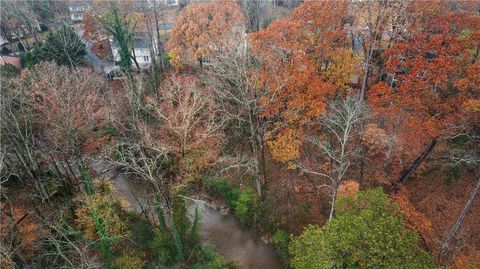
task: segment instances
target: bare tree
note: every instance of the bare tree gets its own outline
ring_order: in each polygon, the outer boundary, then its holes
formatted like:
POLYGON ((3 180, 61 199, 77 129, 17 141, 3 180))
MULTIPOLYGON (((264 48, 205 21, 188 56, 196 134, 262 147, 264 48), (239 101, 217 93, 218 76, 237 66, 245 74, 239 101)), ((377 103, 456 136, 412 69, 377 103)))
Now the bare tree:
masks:
POLYGON ((317 122, 313 125, 314 135, 309 135, 305 138, 307 146, 302 159, 296 161, 297 168, 304 173, 312 175, 318 178, 320 184, 314 183, 314 189, 323 188, 328 188, 331 196, 331 206, 329 216, 329 221, 333 218, 338 189, 353 162, 357 159, 361 149, 360 143, 358 141, 361 124, 367 117, 367 108, 365 102, 356 96, 350 96, 343 100, 331 102, 325 115, 317 122))
POLYGON ((360 94, 363 99, 368 85, 368 81, 372 68, 374 68, 375 58, 378 50, 381 49, 381 41, 385 36, 386 31, 390 34, 389 38, 389 42, 394 42, 397 36, 403 29, 401 26, 403 17, 402 16, 403 12, 406 8, 407 1, 394 1, 372 0, 357 2, 358 13, 356 25, 352 33, 353 34, 352 38, 354 43, 358 40, 362 46, 364 58, 364 63, 360 94), (391 29, 386 28, 391 27, 391 29))
MULTIPOLYGON (((84 153, 82 147, 85 135, 93 132, 99 126, 102 121, 103 114, 101 110, 104 101, 103 96, 106 90, 106 85, 102 77, 94 74, 90 69, 80 68, 73 70, 63 66, 58 66, 54 63, 43 62, 39 64, 34 68, 22 73, 21 77, 12 84, 11 93, 27 93, 21 98, 22 110, 21 116, 10 110, 3 111, 9 124, 8 130, 11 144, 19 161, 32 178, 37 178, 36 170, 40 161, 46 162, 53 166, 60 176, 65 177, 68 183, 68 188, 78 188, 78 169, 82 169, 84 158, 84 153), (25 117, 29 113, 36 117, 25 117)), ((13 106, 4 106, 5 110, 13 106)))
POLYGON ((248 147, 251 153, 246 156, 236 156, 238 161, 234 163, 231 167, 236 167, 243 166, 252 171, 255 177, 256 190, 259 197, 262 197, 262 190, 266 182, 265 153, 265 132, 268 121, 261 116, 261 108, 260 101, 265 92, 263 88, 258 88, 260 78, 257 69, 258 63, 251 53, 244 35, 242 32, 233 32, 231 36, 219 44, 215 56, 211 59, 210 63, 204 71, 203 78, 206 84, 212 87, 216 102, 219 104, 222 112, 227 118, 237 138, 233 143, 244 141, 248 142, 248 147))
POLYGON ((465 205, 464 209, 462 211, 450 229, 445 240, 442 245, 443 250, 447 250, 452 239, 462 224, 466 216, 470 210, 472 206, 474 201, 480 190, 480 177, 479 179, 471 194, 469 199, 465 205))
POLYGON ((259 31, 261 27, 267 16, 268 6, 269 3, 267 1, 257 0, 242 0, 238 2, 241 7, 245 17, 246 29, 250 32, 254 32, 259 31))
POLYGON ((152 184, 154 190, 152 193, 156 199, 162 199, 166 206, 169 207, 171 203, 170 195, 172 180, 171 173, 168 166, 168 150, 156 141, 148 140, 148 134, 145 140, 136 141, 127 139, 116 145, 115 148, 106 148, 105 155, 110 164, 120 169, 122 173, 135 179, 147 181, 152 184))
POLYGON ((16 19, 18 23, 18 27, 23 28, 24 38, 26 39, 28 34, 32 34, 36 43, 39 44, 39 40, 37 35, 39 31, 39 24, 37 19, 38 17, 34 10, 32 5, 27 1, 17 1, 9 0, 8 2, 2 3, 2 7, 6 7, 12 17, 16 19))
POLYGON ((39 265, 46 264, 51 267, 65 267, 86 269, 103 268, 99 255, 92 255, 92 250, 94 242, 87 242, 80 236, 79 232, 67 223, 63 215, 60 214, 59 220, 55 221, 37 216, 38 221, 42 224, 42 228, 43 232, 39 235, 39 243, 41 246, 41 251, 34 261, 39 265))
POLYGON ((223 117, 210 96, 207 90, 199 88, 195 79, 187 77, 173 78, 166 84, 166 87, 157 103, 153 107, 156 116, 162 120, 168 136, 172 139, 171 150, 179 152, 183 158, 192 150, 201 146, 209 140, 221 138, 221 133, 224 122, 223 117))
POLYGON ((0 120, 2 140, 2 144, 1 151, 3 156, 2 161, 2 169, 5 174, 1 174, 6 178, 12 176, 16 176, 32 186, 42 200, 48 200, 49 194, 40 175, 41 174, 40 167, 42 148, 35 136, 35 132, 33 128, 37 119, 32 105, 30 101, 29 86, 22 84, 20 78, 13 78, 10 80, 2 80, 0 120))

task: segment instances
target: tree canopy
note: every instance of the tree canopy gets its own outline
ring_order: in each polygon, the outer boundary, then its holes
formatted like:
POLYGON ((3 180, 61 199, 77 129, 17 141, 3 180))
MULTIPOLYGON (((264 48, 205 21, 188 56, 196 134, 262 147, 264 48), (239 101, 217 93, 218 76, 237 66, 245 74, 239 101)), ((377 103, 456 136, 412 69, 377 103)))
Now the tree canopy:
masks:
POLYGON ((314 225, 307 226, 301 235, 290 243, 290 250, 293 256, 292 265, 295 269, 321 268, 432 268, 432 262, 428 255, 422 251, 418 244, 418 237, 414 232, 409 230, 405 226, 398 207, 381 189, 377 188, 357 193, 354 197, 343 197, 338 200, 337 215, 334 219, 321 228, 314 225))
POLYGON ((59 65, 64 65, 72 67, 78 66, 82 64, 84 60, 86 53, 86 46, 75 32, 73 28, 67 25, 63 25, 58 29, 54 31, 49 32, 44 44, 41 48, 40 53, 40 59, 42 60, 55 61, 59 65))
POLYGON ((178 68, 186 63, 190 63, 201 62, 209 57, 216 51, 217 45, 221 43, 222 38, 227 36, 233 27, 243 27, 243 23, 244 17, 238 5, 232 1, 220 1, 218 2, 210 2, 188 5, 184 11, 176 18, 175 26, 173 30, 167 47, 169 48, 172 59, 172 64, 178 68))

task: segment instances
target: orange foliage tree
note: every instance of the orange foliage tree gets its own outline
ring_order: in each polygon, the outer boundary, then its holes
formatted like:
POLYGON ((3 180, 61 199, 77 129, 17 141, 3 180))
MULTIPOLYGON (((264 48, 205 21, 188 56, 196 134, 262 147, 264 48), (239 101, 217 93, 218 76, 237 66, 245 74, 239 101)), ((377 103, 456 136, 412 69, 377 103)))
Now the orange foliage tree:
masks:
POLYGON ((283 162, 300 156, 301 136, 307 123, 321 115, 325 110, 328 99, 336 95, 344 95, 350 91, 348 85, 356 67, 356 59, 352 54, 344 25, 347 15, 347 1, 312 1, 304 3, 295 9, 291 17, 272 22, 267 28, 251 35, 251 42, 254 53, 261 63, 260 72, 261 79, 260 83, 267 89, 267 93, 263 100, 263 116, 276 121, 276 126, 270 131, 271 141, 269 142, 273 157, 283 162))
POLYGON ((408 38, 399 42, 384 52, 385 67, 388 77, 371 88, 368 97, 371 105, 381 116, 382 125, 391 130, 398 129, 398 138, 403 144, 403 151, 412 153, 405 156, 407 162, 411 162, 418 154, 422 152, 411 167, 404 172, 401 178, 403 182, 432 150, 439 137, 448 137, 457 131, 454 124, 462 116, 462 104, 473 98, 479 98, 475 91, 466 91, 477 76, 474 70, 478 64, 479 48, 480 18, 471 14, 461 13, 450 13, 431 19, 424 27, 420 28, 408 38))
POLYGON ((208 59, 210 55, 219 49, 216 45, 223 38, 227 36, 235 28, 243 28, 244 17, 238 5, 233 1, 221 1, 217 2, 212 2, 193 4, 188 5, 186 9, 179 14, 175 21, 175 26, 172 31, 170 39, 167 46, 172 58, 172 64, 178 69, 185 63, 193 63, 197 62, 201 65, 204 60, 208 59))

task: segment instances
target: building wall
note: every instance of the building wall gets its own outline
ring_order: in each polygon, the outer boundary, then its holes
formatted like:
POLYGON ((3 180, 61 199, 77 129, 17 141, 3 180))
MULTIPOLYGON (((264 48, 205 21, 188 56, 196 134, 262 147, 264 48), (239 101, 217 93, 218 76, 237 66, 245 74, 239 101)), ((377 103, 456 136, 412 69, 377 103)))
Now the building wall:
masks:
POLYGON ((70 16, 71 21, 75 22, 79 22, 83 21, 83 14, 87 8, 87 6, 85 5, 71 5, 73 6, 69 6, 70 16))
POLYGON ((150 68, 151 63, 151 59, 150 50, 147 48, 136 48, 135 51, 135 56, 136 60, 139 65, 141 69, 146 69, 150 68))
MULTIPOLYGON (((149 48, 135 48, 135 58, 141 69, 146 69, 150 68, 151 64, 151 57, 149 48)), ((112 53, 114 61, 118 62, 120 59, 119 51, 117 47, 112 47, 112 53)), ((132 66, 135 67, 135 64, 132 60, 132 66)), ((132 55, 133 57, 133 53, 132 51, 132 55)))

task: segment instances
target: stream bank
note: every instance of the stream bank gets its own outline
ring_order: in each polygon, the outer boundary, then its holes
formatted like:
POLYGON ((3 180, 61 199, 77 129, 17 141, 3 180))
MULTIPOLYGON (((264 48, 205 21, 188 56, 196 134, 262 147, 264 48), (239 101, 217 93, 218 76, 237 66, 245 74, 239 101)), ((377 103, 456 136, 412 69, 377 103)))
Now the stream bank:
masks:
MULTIPOLYGON (((186 199, 187 208, 191 220, 197 207, 200 214, 200 243, 215 246, 218 252, 227 259, 237 264, 241 269, 280 269, 284 268, 280 257, 273 246, 265 243, 260 238, 255 229, 243 227, 237 218, 228 214, 223 214, 209 206, 207 202, 200 200, 186 199)), ((132 210, 138 213, 142 213, 142 210, 148 207, 145 201, 138 197, 149 193, 149 189, 148 185, 142 182, 129 179, 124 175, 112 170, 104 172, 107 179, 111 182, 113 195, 120 200, 122 207, 128 210, 132 210)), ((93 169, 98 172, 102 170, 100 165, 94 165, 93 169)))

